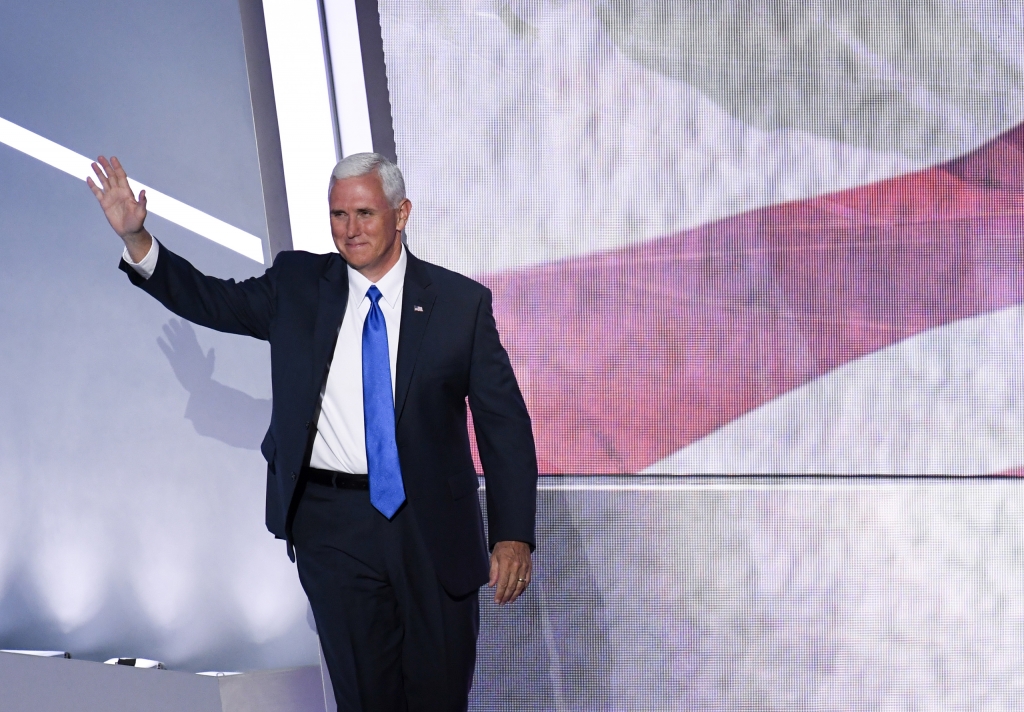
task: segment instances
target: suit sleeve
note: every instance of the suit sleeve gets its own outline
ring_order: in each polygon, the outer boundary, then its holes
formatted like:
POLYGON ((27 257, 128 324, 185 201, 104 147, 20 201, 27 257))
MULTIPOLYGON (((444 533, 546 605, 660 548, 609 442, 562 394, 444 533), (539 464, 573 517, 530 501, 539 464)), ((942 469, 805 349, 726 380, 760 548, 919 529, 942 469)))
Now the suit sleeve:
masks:
POLYGON ((469 402, 472 413, 479 453, 485 476, 489 535, 491 549, 498 541, 524 541, 533 549, 536 545, 535 526, 538 467, 530 418, 507 354, 500 341, 492 311, 491 294, 488 289, 478 308, 469 380, 469 402))
POLYGON ((268 340, 276 304, 276 289, 277 263, 262 275, 239 282, 211 277, 203 274, 187 261, 161 244, 154 272, 148 279, 142 276, 123 259, 118 267, 128 275, 131 282, 153 296, 173 313, 191 322, 219 331, 250 336, 264 340, 268 340))

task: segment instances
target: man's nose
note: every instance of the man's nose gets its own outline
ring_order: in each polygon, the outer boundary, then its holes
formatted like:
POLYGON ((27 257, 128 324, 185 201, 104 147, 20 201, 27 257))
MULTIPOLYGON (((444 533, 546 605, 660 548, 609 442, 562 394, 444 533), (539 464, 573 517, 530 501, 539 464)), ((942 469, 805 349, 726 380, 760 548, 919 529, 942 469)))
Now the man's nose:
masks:
POLYGON ((350 238, 355 237, 359 235, 361 231, 359 228, 358 221, 350 217, 346 222, 346 237, 350 238))

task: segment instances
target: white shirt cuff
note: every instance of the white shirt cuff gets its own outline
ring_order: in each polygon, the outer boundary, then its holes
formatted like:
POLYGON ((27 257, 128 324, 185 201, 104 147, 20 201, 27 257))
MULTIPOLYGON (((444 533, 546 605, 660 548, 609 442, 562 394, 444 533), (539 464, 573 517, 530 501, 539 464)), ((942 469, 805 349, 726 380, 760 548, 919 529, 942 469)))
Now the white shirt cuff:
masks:
POLYGON ((126 247, 121 255, 125 262, 129 265, 141 276, 145 279, 149 279, 154 272, 159 254, 159 244, 154 236, 149 252, 137 263, 133 262, 126 247))

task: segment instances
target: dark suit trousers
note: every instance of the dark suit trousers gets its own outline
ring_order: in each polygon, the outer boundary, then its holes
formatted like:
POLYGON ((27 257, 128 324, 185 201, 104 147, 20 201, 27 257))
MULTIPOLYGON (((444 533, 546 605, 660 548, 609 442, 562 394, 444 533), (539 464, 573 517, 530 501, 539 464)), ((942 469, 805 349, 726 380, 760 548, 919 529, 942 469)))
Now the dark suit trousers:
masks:
POLYGON ((456 599, 448 595, 439 582, 408 503, 389 521, 372 506, 367 491, 349 490, 307 484, 293 521, 293 538, 300 581, 310 601, 340 712, 432 712, 466 710, 474 667, 479 618, 478 592, 456 599))

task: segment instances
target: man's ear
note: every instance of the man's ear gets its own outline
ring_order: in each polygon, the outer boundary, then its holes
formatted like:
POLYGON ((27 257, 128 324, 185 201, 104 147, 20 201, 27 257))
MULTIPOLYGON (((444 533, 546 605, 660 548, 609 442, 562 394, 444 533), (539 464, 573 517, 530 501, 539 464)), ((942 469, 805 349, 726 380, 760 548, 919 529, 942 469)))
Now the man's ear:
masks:
POLYGON ((398 231, 402 231, 405 227, 412 209, 412 204, 407 198, 396 208, 397 212, 397 216, 396 227, 398 231))

